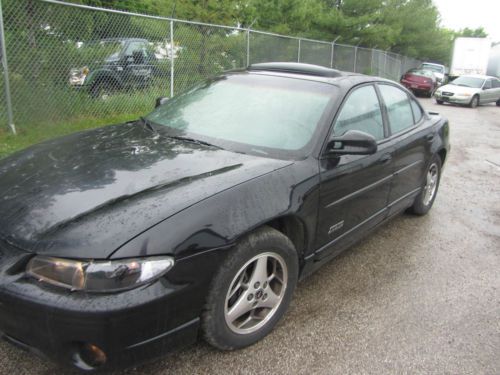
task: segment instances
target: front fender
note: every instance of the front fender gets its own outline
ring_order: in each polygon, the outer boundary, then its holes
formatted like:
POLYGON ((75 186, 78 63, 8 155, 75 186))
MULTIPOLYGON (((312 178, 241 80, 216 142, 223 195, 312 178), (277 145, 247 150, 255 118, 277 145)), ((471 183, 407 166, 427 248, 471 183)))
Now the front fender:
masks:
POLYGON ((90 72, 85 81, 85 85, 92 86, 95 82, 102 81, 108 81, 115 82, 119 87, 123 86, 123 81, 121 77, 117 73, 111 69, 107 68, 99 69, 90 72))
MULTIPOLYGON (((113 253, 111 259, 121 258, 167 254, 172 254, 179 259, 216 248, 227 248, 233 246, 238 239, 256 228, 276 218, 288 215, 296 215, 305 225, 306 231, 313 234, 315 230, 318 204, 318 182, 317 164, 313 161, 303 161, 225 190, 188 208, 161 222, 130 241, 113 253)), ((306 237, 314 239, 314 234, 306 237)))

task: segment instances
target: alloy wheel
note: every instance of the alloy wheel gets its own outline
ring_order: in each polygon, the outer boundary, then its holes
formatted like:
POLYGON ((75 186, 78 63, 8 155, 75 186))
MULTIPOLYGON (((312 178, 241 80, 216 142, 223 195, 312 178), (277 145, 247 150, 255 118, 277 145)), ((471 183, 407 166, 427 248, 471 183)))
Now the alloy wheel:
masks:
POLYGON ((427 173, 426 180, 426 184, 424 188, 423 204, 426 206, 431 203, 436 193, 439 176, 439 170, 437 165, 434 162, 429 168, 427 173))
POLYGON ((258 255, 249 260, 237 273, 231 283, 225 299, 224 314, 226 323, 233 332, 240 334, 249 334, 257 331, 265 325, 273 316, 281 305, 287 287, 288 273, 287 267, 283 258, 275 252, 266 252, 258 255))

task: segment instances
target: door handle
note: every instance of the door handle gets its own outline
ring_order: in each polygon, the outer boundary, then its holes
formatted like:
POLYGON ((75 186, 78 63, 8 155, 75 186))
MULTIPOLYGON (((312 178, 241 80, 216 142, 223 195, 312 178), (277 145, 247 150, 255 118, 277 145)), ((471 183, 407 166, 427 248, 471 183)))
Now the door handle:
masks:
POLYGON ((426 137, 426 139, 428 142, 432 142, 435 136, 433 135, 435 134, 428 134, 426 137))
POLYGON ((384 164, 385 164, 391 161, 392 159, 392 155, 388 153, 383 155, 382 155, 380 159, 379 158, 379 163, 384 164))

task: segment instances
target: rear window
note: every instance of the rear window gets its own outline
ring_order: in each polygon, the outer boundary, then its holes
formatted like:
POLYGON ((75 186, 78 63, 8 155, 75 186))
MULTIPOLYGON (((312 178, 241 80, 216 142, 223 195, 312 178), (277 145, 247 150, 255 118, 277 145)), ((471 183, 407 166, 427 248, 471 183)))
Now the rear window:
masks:
POLYGON ((412 108, 407 93, 398 88, 388 85, 380 84, 379 88, 386 106, 392 134, 397 133, 414 125, 414 117, 412 108))

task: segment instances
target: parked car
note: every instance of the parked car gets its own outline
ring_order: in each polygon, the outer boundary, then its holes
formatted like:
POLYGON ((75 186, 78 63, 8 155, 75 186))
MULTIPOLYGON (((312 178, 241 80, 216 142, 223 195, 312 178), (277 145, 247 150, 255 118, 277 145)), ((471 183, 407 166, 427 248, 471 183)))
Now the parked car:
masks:
POLYGON ((149 43, 146 39, 128 38, 111 38, 80 44, 77 49, 77 56, 82 66, 71 69, 69 83, 73 87, 89 91, 92 96, 104 98, 114 92, 130 88, 145 87, 150 83, 155 72, 156 58, 153 50, 149 48, 149 43))
POLYGON ((423 94, 431 98, 433 94, 438 85, 436 77, 432 71, 416 69, 411 69, 401 77, 400 83, 416 94, 423 94))
POLYGON ((226 351, 251 345, 268 334, 286 312, 298 279, 307 276, 382 223, 408 209, 419 216, 427 213, 433 205, 449 147, 447 120, 434 113, 426 113, 410 91, 392 81, 304 64, 270 63, 253 65, 244 70, 227 72, 169 100, 159 100, 155 111, 136 121, 80 132, 36 145, 0 161, 0 252, 0 331, 7 340, 58 361, 84 370, 105 369, 131 365, 194 341, 200 334, 211 344, 226 351))
POLYGON ((436 90, 435 95, 436 102, 439 104, 443 104, 445 102, 463 105, 467 105, 472 108, 476 107, 480 104, 495 102, 497 106, 500 106, 500 81, 498 78, 482 75, 465 75, 458 78, 446 85, 436 90))
POLYGON ((445 66, 441 64, 427 62, 423 62, 418 68, 418 69, 432 71, 436 77, 438 85, 442 85, 446 83, 447 81, 447 70, 445 66))

